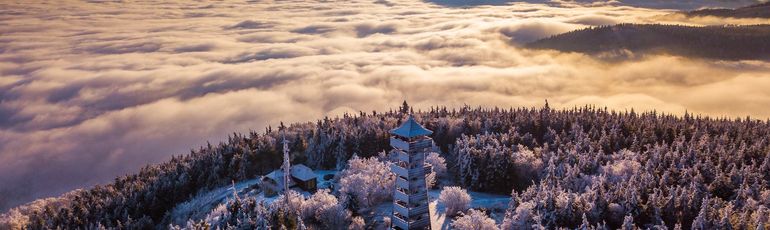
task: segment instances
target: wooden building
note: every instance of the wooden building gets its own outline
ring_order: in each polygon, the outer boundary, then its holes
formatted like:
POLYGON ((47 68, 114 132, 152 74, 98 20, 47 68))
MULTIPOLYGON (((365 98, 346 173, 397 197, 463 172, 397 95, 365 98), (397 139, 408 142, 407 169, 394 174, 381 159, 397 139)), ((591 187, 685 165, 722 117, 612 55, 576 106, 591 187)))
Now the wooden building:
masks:
POLYGON ((283 191, 285 187, 296 187, 304 191, 311 192, 315 192, 317 189, 317 176, 312 169, 302 164, 301 164, 291 166, 289 178, 290 178, 288 186, 284 186, 284 171, 281 169, 275 170, 262 178, 261 184, 266 196, 269 197, 277 195, 283 191))

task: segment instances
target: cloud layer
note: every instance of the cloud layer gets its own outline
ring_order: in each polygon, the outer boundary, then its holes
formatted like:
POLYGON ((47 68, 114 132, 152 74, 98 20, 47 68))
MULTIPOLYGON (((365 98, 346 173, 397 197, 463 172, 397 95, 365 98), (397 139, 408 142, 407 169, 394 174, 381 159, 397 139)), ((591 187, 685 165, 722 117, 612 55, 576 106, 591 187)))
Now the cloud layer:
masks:
MULTIPOLYGON (((346 112, 384 110, 406 99, 419 108, 441 105, 451 106, 472 105, 509 107, 542 105, 544 98, 557 108, 593 104, 618 109, 656 110, 673 113, 692 112, 715 116, 750 116, 763 119, 770 117, 770 73, 770 62, 728 62, 661 56, 609 62, 586 55, 519 49, 520 43, 587 26, 632 22, 684 23, 697 25, 714 24, 715 19, 671 17, 671 11, 629 7, 620 2, 596 4, 565 1, 518 3, 491 1, 475 6, 456 6, 450 1, 423 2, 383 0, 306 3, 302 1, 201 2, 133 3, 63 1, 55 5, 47 2, 0 3, 0 195, 0 210, 38 197, 56 195, 77 187, 107 182, 116 176, 137 171, 144 164, 160 162, 210 141, 222 140, 230 133, 257 130, 279 122, 309 121, 346 112)), ((732 20, 736 24, 755 22, 732 20)))

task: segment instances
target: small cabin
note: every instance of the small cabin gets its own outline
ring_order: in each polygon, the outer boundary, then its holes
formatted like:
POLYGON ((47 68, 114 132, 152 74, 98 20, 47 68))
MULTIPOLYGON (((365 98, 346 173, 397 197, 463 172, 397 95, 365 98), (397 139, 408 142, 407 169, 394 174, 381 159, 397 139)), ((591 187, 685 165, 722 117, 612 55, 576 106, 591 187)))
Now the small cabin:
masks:
POLYGON ((291 167, 291 177, 294 181, 296 185, 300 188, 305 191, 311 192, 315 192, 317 189, 317 175, 313 171, 313 170, 306 166, 301 164, 291 167))
MULTIPOLYGON (((311 192, 315 192, 317 189, 317 176, 312 169, 302 164, 300 164, 291 166, 290 171, 290 176, 291 180, 289 182, 288 187, 297 187, 304 191, 311 192)), ((262 178, 261 183, 266 196, 270 197, 278 194, 283 191, 284 186, 283 182, 284 174, 283 169, 277 169, 262 178)))
MULTIPOLYGON (((266 197, 271 197, 276 195, 282 191, 284 187, 283 182, 284 181, 283 176, 284 175, 283 171, 279 169, 280 170, 275 170, 262 178, 261 182, 262 188, 264 192, 266 197)), ((293 186, 293 181, 290 181, 289 187, 293 186)))

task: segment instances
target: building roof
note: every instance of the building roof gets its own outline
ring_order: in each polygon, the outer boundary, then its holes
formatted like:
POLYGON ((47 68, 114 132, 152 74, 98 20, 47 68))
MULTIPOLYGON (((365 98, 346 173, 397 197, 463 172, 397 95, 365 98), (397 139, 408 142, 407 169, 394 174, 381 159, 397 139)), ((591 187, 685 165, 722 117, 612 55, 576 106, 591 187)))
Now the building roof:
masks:
POLYGON ((283 189, 283 179, 284 181, 283 175, 283 171, 281 170, 275 170, 264 177, 267 179, 269 179, 275 182, 277 187, 280 189, 283 189))
POLYGON ((283 177, 283 172, 280 170, 275 170, 273 171, 265 176, 265 177, 276 180, 278 179, 282 179, 283 177))
POLYGON ((298 179, 302 181, 306 181, 314 179, 316 179, 316 175, 313 171, 313 170, 306 166, 302 164, 298 164, 291 167, 291 176, 298 179))
POLYGON ((407 120, 403 122, 401 126, 397 128, 390 131, 391 134, 396 135, 407 138, 411 138, 419 136, 426 136, 432 134, 432 132, 416 122, 411 114, 407 120))
MULTIPOLYGON (((301 180, 305 181, 313 179, 317 177, 313 170, 306 166, 302 164, 298 164, 296 165, 292 165, 290 171, 290 176, 301 180)), ((283 176, 284 172, 280 169, 272 171, 264 177, 271 179, 275 181, 282 186, 283 176)), ((290 181, 290 185, 292 184, 290 181)))

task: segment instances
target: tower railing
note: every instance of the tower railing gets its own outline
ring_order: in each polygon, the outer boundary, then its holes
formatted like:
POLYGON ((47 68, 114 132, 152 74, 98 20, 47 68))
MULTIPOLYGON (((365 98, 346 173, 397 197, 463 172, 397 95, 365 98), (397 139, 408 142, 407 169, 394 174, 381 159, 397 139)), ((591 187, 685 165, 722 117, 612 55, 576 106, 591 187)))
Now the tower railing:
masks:
POLYGON ((420 200, 426 200, 427 198, 427 193, 417 192, 419 193, 408 195, 408 198, 410 202, 420 200))
POLYGON ((395 164, 391 164, 390 166, 392 173, 393 171, 396 175, 404 177, 408 177, 409 176, 409 172, 407 169, 395 164))
POLYGON ((397 157, 397 158, 399 161, 408 162, 410 161, 410 159, 409 155, 405 152, 397 149, 398 150, 395 150, 397 157))
POLYGON ((426 174, 425 173, 425 168, 423 167, 417 167, 419 168, 409 169, 408 172, 409 178, 413 178, 418 176, 426 174))
POLYGON ((407 201, 408 203, 410 196, 405 193, 397 189, 394 194, 394 199, 397 200, 407 201))
POLYGON ((408 225, 407 221, 396 215, 393 215, 392 222, 393 225, 402 229, 408 229, 408 225))
POLYGON ((416 220, 415 220, 409 224, 411 225, 414 226, 426 226, 430 224, 429 221, 430 221, 429 216, 428 218, 424 218, 416 220))
POLYGON ((409 212, 412 213, 427 213, 428 211, 428 207, 427 202, 426 204, 411 208, 409 212))
POLYGON ((396 184, 398 187, 408 189, 409 187, 409 182, 405 179, 399 176, 398 176, 396 180, 396 184))
POLYGON ((399 202, 394 202, 394 206, 393 207, 394 211, 404 216, 409 216, 410 212, 408 208, 407 209, 404 205, 397 203, 399 202))
POLYGON ((409 143, 400 139, 393 137, 391 137, 390 140, 390 145, 395 148, 397 148, 403 150, 408 150, 409 148, 409 143))

